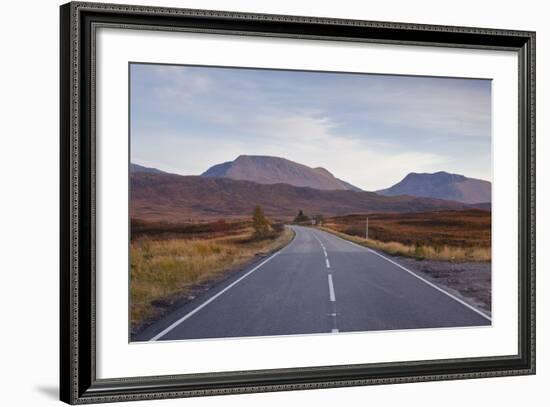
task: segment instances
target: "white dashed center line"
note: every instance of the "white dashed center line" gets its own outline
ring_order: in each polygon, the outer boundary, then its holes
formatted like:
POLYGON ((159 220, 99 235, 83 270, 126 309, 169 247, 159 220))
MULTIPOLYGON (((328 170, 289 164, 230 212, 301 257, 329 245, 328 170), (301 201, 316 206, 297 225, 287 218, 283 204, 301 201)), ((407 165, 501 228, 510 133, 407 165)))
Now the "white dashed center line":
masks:
POLYGON ((331 272, 331 267, 328 255, 326 248, 320 239, 313 233, 314 238, 318 241, 322 249, 325 260, 326 268, 328 272, 329 297, 331 303, 332 313, 328 315, 332 316, 332 326, 331 333, 340 333, 336 326, 336 301, 333 281, 331 272))
POLYGON ((329 292, 330 300, 331 302, 335 302, 336 301, 335 296, 333 283, 332 276, 330 273, 328 276, 329 292))

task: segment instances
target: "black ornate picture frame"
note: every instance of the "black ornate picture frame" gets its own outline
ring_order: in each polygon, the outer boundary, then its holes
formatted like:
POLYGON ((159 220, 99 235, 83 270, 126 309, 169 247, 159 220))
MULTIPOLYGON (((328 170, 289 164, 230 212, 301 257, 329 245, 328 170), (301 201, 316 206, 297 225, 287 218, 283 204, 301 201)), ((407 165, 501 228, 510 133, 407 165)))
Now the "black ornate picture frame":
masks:
POLYGON ((320 388, 535 374, 535 33, 522 31, 290 16, 74 2, 60 6, 61 35, 60 42, 61 159, 60 174, 61 191, 60 294, 60 393, 62 401, 72 404, 91 403, 320 388), (95 115, 95 28, 109 26, 134 30, 159 30, 338 41, 512 51, 517 53, 519 62, 519 140, 518 196, 519 208, 519 258, 518 271, 519 351, 514 355, 406 362, 396 362, 244 371, 100 379, 96 375, 96 313, 95 226, 96 216, 95 193, 96 184, 95 115))

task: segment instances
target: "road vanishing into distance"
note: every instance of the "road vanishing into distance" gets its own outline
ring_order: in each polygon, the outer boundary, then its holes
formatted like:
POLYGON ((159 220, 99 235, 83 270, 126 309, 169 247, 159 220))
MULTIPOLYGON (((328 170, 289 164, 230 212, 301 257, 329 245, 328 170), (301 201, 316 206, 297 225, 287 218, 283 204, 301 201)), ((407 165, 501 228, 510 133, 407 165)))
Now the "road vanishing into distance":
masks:
POLYGON ((320 230, 306 227, 291 226, 296 235, 286 247, 244 269, 149 327, 136 337, 135 341, 147 341, 282 335, 321 333, 333 333, 420 328, 457 327, 491 325, 490 317, 458 298, 381 254, 320 230))

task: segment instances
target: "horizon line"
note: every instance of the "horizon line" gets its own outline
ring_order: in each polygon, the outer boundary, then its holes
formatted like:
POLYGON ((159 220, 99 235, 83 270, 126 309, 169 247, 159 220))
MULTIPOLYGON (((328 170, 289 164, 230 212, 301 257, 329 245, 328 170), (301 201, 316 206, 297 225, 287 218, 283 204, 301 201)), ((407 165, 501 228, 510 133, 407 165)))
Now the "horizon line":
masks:
POLYGON ((129 160, 129 165, 135 164, 146 168, 160 171, 166 173, 182 176, 200 176, 214 166, 235 162, 240 157, 244 156, 247 157, 264 157, 281 159, 313 169, 323 169, 329 172, 333 176, 362 190, 368 192, 375 192, 390 188, 405 179, 409 175, 413 174, 424 175, 434 175, 439 173, 443 173, 453 175, 463 176, 469 179, 483 181, 492 184, 492 181, 485 179, 466 175, 461 173, 451 172, 444 170, 440 170, 432 172, 422 172, 410 171, 401 177, 400 180, 393 184, 384 188, 371 190, 362 188, 350 183, 344 179, 338 177, 331 171, 322 166, 312 167, 283 157, 257 154, 240 154, 234 159, 221 162, 210 166, 199 174, 183 174, 176 170, 169 170, 162 169, 162 166, 147 164, 141 164, 135 161, 129 160))

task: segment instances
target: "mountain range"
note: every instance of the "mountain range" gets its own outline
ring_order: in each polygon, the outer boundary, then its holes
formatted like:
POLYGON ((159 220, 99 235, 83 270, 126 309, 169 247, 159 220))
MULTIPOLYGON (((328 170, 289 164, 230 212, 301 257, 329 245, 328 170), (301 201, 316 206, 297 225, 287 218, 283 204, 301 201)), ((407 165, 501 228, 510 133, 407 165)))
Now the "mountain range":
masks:
POLYGON ((137 172, 131 174, 131 217, 153 221, 182 222, 192 219, 204 219, 233 218, 251 215, 255 205, 260 205, 269 217, 283 219, 292 219, 301 209, 310 214, 337 215, 372 212, 412 212, 449 209, 458 210, 471 208, 471 206, 459 202, 407 196, 384 196, 373 192, 344 190, 323 190, 306 187, 298 187, 283 183, 269 185, 220 177, 183 176, 164 173, 137 172))
POLYGON ((474 207, 490 209, 491 186, 489 182, 443 172, 428 174, 410 173, 399 183, 389 188, 374 192, 367 192, 337 178, 324 168, 312 168, 283 158, 260 156, 242 156, 232 161, 213 166, 199 176, 185 176, 167 173, 157 169, 134 164, 130 166, 131 194, 131 217, 145 220, 179 222, 196 219, 226 218, 248 216, 256 205, 261 205, 268 216, 283 219, 293 218, 300 209, 310 214, 337 215, 373 212, 414 212, 436 210, 460 210, 474 207))
POLYGON ((395 196, 402 195, 419 196, 458 201, 459 202, 472 204, 477 203, 487 203, 491 202, 491 183, 484 180, 469 178, 462 175, 449 173, 441 171, 434 173, 410 173, 402 180, 389 188, 376 191, 379 194, 387 196, 395 196))

